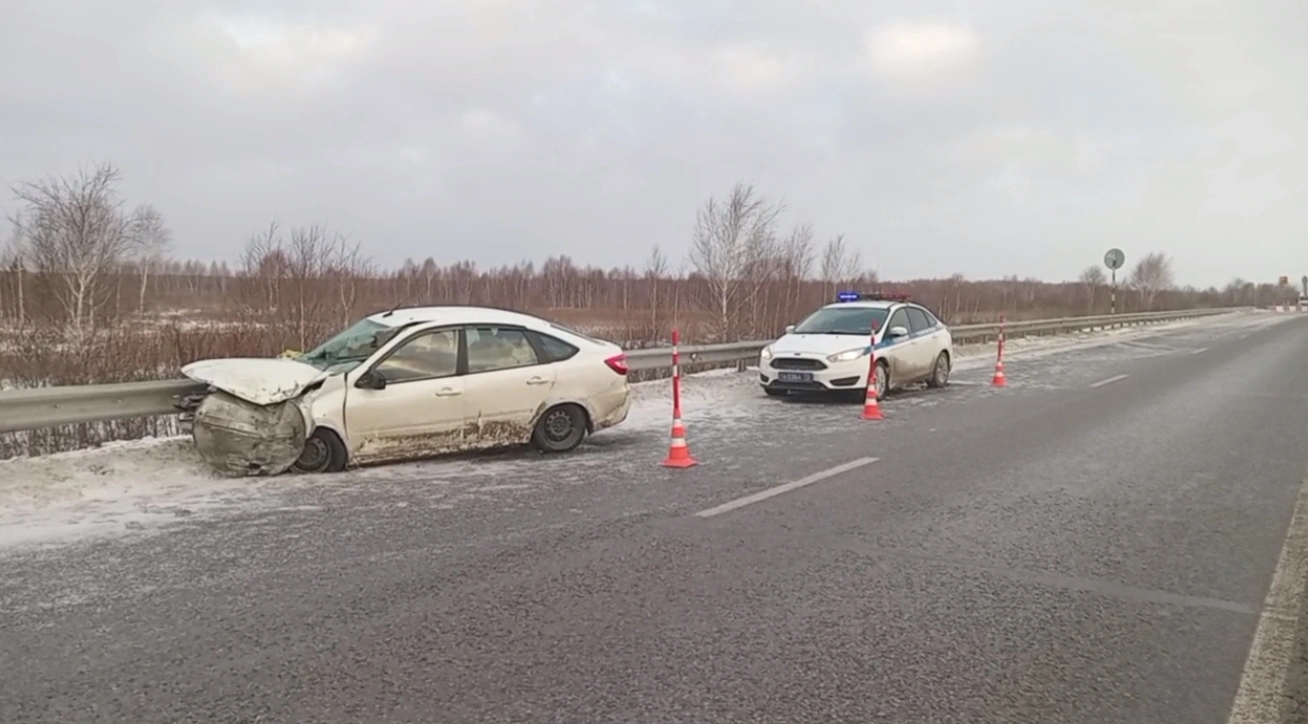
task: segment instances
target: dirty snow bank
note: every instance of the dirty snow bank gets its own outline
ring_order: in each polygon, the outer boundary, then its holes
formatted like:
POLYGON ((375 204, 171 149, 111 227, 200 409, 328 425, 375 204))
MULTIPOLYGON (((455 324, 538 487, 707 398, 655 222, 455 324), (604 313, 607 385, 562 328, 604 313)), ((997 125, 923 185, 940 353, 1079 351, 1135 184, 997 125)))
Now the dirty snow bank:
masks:
POLYGON ((225 495, 236 491, 244 481, 219 478, 204 465, 187 437, 112 443, 99 448, 0 462, 0 545, 43 541, 72 534, 91 535, 112 530, 139 529, 167 518, 184 517, 211 508, 225 495))
MULTIPOLYGON (((192 520, 223 509, 278 506, 277 493, 323 482, 314 476, 279 476, 271 478, 227 478, 215 472, 200 458, 188 436, 112 443, 98 448, 0 462, 0 546, 49 542, 131 531, 153 530, 183 518, 192 520)), ((735 396, 757 396, 752 375, 740 375, 728 370, 715 370, 688 378, 683 394, 687 421, 733 414, 735 396)), ((632 407, 627 421, 616 429, 625 433, 667 428, 670 421, 670 400, 668 379, 632 384, 632 407)))

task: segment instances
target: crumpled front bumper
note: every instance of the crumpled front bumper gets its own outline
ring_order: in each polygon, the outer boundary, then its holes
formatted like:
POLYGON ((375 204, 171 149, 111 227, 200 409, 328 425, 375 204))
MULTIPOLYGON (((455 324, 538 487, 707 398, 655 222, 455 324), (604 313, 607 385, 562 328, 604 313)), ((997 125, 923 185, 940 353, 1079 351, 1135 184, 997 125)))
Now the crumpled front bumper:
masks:
POLYGON ((214 391, 203 397, 195 407, 190 424, 197 451, 204 460, 220 472, 233 476, 277 475, 287 471, 303 453, 307 434, 307 425, 304 414, 295 400, 264 406, 256 405, 220 391, 214 391))

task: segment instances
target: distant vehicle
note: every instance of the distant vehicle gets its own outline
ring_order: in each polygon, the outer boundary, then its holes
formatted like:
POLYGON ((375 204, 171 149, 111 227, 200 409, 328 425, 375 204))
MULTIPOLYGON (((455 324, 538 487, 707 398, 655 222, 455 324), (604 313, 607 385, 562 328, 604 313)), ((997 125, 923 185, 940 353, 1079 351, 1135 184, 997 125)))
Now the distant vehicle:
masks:
POLYGON ((367 317, 307 353, 281 358, 203 360, 186 366, 182 373, 213 388, 191 404, 192 430, 199 452, 211 465, 234 474, 320 473, 341 471, 348 466, 413 459, 441 453, 529 443, 548 453, 572 451, 587 434, 623 423, 630 407, 627 361, 620 347, 533 316, 491 308, 452 306, 396 309, 367 317))
POLYGON ((841 292, 836 303, 824 306, 797 324, 786 328, 786 334, 762 350, 759 364, 760 384, 767 395, 777 397, 793 393, 841 392, 860 399, 866 395, 870 367, 868 355, 874 343, 878 367, 877 392, 879 397, 892 389, 923 381, 932 388, 948 385, 953 359, 952 337, 947 327, 925 307, 911 302, 906 295, 841 292))

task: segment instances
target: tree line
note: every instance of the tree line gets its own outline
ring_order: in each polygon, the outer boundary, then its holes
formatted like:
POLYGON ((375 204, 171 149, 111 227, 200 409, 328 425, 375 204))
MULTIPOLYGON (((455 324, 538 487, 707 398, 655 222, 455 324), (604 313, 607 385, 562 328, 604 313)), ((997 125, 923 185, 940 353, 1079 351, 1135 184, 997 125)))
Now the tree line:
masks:
MULTIPOLYGON (((217 321, 250 323, 275 328, 286 345, 302 349, 365 314, 403 304, 475 304, 518 309, 588 326, 626 342, 662 341, 671 325, 682 326, 702 342, 767 337, 833 298, 837 290, 884 288, 908 293, 954 324, 993 320, 999 313, 1014 318, 1108 312, 1108 292, 1103 268, 1088 266, 1074 282, 1045 282, 1033 279, 968 280, 963 275, 882 283, 842 234, 819 241, 811 223, 784 224, 784 207, 748 184, 738 183, 725 195, 708 199, 695 214, 687 257, 676 262, 656 245, 639 266, 605 269, 579 264, 566 255, 486 269, 466 260, 409 259, 395 269, 383 269, 365 251, 361 243, 319 224, 287 227, 273 223, 250 236, 237 263, 176 260, 169 255, 172 236, 161 213, 149 204, 129 208, 120 193, 121 172, 108 163, 68 175, 18 183, 9 237, 0 254, 0 317, 11 326, 55 327, 74 339, 95 330, 185 310, 191 315, 217 321)), ((1275 303, 1277 288, 1236 279, 1224 289, 1177 287, 1169 256, 1155 251, 1143 255, 1124 278, 1118 293, 1118 311, 1275 303)))

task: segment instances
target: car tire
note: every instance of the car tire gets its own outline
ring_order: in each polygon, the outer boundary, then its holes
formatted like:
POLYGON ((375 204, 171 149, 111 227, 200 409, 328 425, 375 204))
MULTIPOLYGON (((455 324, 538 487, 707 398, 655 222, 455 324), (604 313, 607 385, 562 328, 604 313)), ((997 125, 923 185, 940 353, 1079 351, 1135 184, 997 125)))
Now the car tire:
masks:
POLYGON ((581 443, 587 433, 587 414, 582 408, 574 404, 562 404, 546 410, 537 423, 532 436, 532 444, 543 453, 561 453, 573 450, 581 443))
POLYGON ((942 352, 938 355, 933 367, 932 374, 927 381, 927 386, 931 388, 942 388, 948 385, 951 368, 951 362, 948 353, 942 352))
POLYGON ((774 398, 787 396, 787 390, 764 387, 762 388, 764 392, 768 397, 774 397, 774 398))
MULTIPOLYGON (((890 376, 888 363, 884 360, 879 360, 876 362, 877 370, 877 399, 883 399, 890 390, 890 376)), ((866 388, 863 393, 866 395, 866 388)))
POLYGON ((335 432, 325 428, 318 428, 307 438, 304 451, 291 467, 292 471, 299 474, 311 474, 336 473, 344 470, 348 461, 348 453, 343 442, 335 432))

